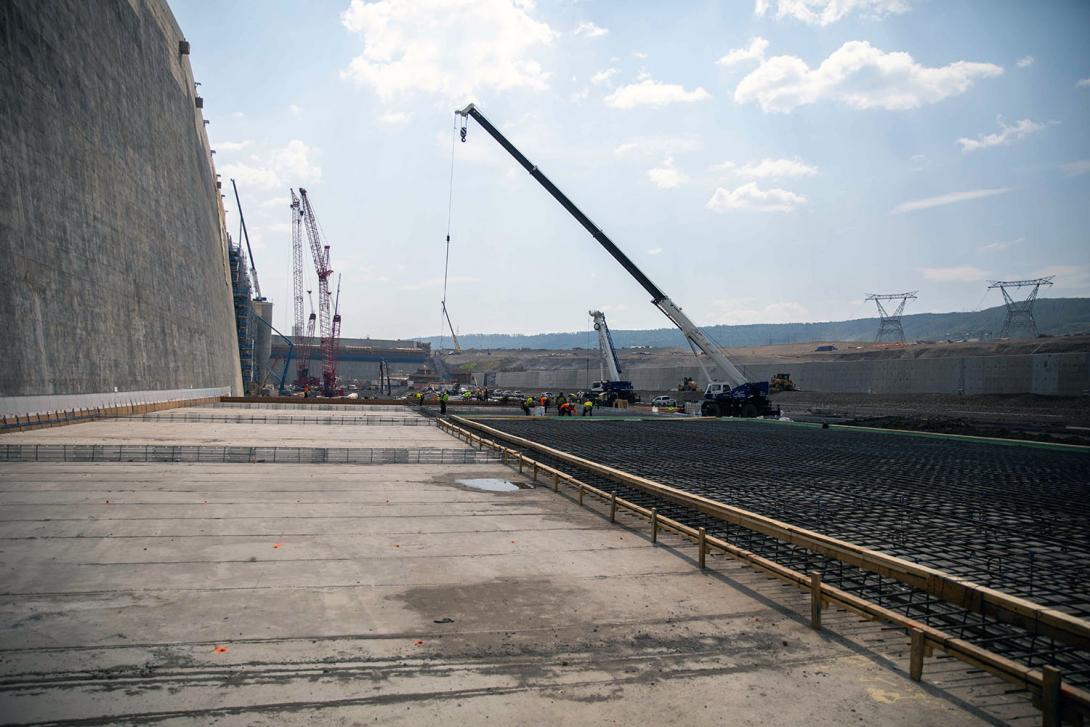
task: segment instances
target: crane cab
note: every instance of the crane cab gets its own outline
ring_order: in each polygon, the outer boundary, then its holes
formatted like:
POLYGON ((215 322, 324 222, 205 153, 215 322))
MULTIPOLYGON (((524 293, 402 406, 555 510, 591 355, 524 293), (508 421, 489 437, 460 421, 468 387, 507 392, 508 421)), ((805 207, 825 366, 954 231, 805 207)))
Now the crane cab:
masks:
POLYGON ((748 382, 732 388, 727 382, 710 382, 705 389, 704 400, 701 404, 701 415, 706 416, 735 416, 747 418, 780 414, 779 408, 773 408, 768 400, 769 382, 748 382))

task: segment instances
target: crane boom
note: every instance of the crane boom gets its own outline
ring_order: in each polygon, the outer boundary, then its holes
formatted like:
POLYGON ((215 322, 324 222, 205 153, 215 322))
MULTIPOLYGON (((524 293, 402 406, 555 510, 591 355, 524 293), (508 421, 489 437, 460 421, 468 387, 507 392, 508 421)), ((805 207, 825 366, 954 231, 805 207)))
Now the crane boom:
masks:
POLYGON ((231 182, 234 190, 234 194, 246 245, 250 262, 250 268, 257 299, 264 300, 257 274, 255 263, 239 196, 235 181, 232 177, 231 182))
POLYGON ((589 315, 594 319, 594 327, 598 334, 600 349, 608 381, 621 381, 621 368, 604 315, 601 311, 589 311, 589 315))
POLYGON ((294 314, 292 336, 298 339, 303 336, 305 331, 304 314, 304 280, 302 216, 302 212, 299 199, 296 195, 294 189, 290 189, 291 199, 291 222, 293 261, 293 310, 294 314))
MULTIPOLYGON (((498 130, 484 116, 473 103, 454 113, 466 119, 472 118, 524 168, 552 196, 567 210, 652 297, 652 303, 681 330, 689 342, 712 360, 726 381, 734 388, 749 383, 747 378, 731 361, 723 349, 709 339, 697 325, 644 274, 616 244, 498 130)), ((463 128, 462 141, 466 137, 463 128)))
POLYGON ((330 246, 322 237, 321 230, 306 189, 299 188, 303 225, 310 243, 314 265, 319 282, 318 303, 318 323, 321 348, 324 360, 322 378, 323 393, 331 397, 336 385, 336 345, 334 333, 334 322, 339 332, 340 319, 338 315, 335 321, 331 311, 330 278, 333 272, 330 261, 330 246))

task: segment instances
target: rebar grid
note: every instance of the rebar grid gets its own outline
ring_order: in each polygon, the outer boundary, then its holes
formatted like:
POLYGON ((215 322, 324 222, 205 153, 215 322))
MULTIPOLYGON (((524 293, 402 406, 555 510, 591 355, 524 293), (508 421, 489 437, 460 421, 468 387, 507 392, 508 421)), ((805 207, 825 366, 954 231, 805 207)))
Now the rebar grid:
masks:
MULTIPOLYGON (((728 504, 926 565, 1084 618, 1090 615, 1090 511, 1085 504, 1090 488, 1090 455, 1083 452, 962 440, 743 421, 699 422, 511 420, 487 420, 488 425, 554 448, 728 504)), ((822 570, 827 582, 1028 665, 1055 664, 1073 684, 1090 687, 1090 655, 938 600, 919 590, 723 521, 534 452, 527 454, 595 486, 690 525, 798 571, 822 570)))

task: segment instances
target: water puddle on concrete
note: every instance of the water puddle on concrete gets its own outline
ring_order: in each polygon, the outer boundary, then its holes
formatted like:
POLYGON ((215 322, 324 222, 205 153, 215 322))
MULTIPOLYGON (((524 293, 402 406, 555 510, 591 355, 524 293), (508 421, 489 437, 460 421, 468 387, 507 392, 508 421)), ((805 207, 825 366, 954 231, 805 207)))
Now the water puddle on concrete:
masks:
POLYGON ((496 478, 475 478, 471 479, 458 479, 454 481, 458 484, 475 489, 496 492, 505 492, 516 491, 520 489, 517 485, 509 481, 496 478))

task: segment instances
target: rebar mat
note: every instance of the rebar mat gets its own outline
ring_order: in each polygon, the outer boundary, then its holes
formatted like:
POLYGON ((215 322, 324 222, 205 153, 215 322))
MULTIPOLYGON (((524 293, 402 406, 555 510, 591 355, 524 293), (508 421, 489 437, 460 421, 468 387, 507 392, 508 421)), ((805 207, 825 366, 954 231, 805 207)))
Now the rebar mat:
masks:
MULTIPOLYGON (((690 421, 480 420, 488 426, 633 474, 927 566, 1085 618, 1090 614, 1090 454, 1073 450, 740 420, 690 421)), ((1090 655, 937 600, 923 592, 720 520, 528 450, 526 454, 602 489, 671 517, 798 571, 822 570, 826 582, 1031 666, 1054 663, 1071 683, 1090 687, 1090 655)))

